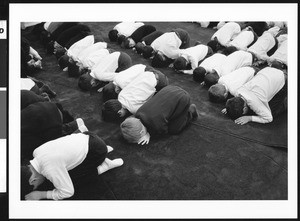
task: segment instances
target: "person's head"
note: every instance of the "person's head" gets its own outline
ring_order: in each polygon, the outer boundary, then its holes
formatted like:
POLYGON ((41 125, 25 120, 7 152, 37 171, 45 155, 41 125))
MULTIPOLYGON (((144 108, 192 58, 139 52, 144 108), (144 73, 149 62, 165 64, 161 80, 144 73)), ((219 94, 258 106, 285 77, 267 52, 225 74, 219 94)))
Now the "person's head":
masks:
POLYGON ((23 197, 34 190, 35 190, 45 181, 45 177, 37 172, 32 166, 33 165, 29 164, 27 165, 21 166, 21 196, 23 197))
POLYGON ((181 56, 181 57, 176 58, 173 64, 175 69, 178 70, 185 70, 187 67, 188 62, 185 58, 181 56))
POLYGON ((161 72, 155 69, 152 70, 152 71, 154 74, 157 80, 157 83, 156 88, 155 86, 157 92, 161 90, 163 88, 169 84, 169 82, 167 76, 165 75, 161 72))
POLYGON ((123 35, 119 35, 117 39, 117 42, 120 46, 122 44, 126 37, 123 35))
POLYGON ((142 54, 143 53, 143 49, 145 46, 143 43, 139 42, 134 46, 136 50, 136 51, 138 54, 142 54))
POLYGON ((147 59, 151 57, 153 53, 153 48, 151 46, 147 45, 145 46, 144 46, 142 50, 143 50, 142 53, 144 58, 147 59))
POLYGON ((218 103, 224 102, 228 96, 228 92, 225 86, 222 84, 217 83, 217 84, 211 86, 208 91, 209 99, 210 101, 218 103))
POLYGON ((110 30, 108 34, 109 40, 112 42, 116 42, 118 38, 118 31, 114 29, 112 30, 110 30))
POLYGON ((213 72, 206 74, 204 78, 205 86, 206 84, 209 88, 210 87, 215 84, 218 83, 219 78, 219 74, 218 76, 217 72, 213 71, 213 72))
POLYGON ((169 59, 167 59, 167 58, 164 54, 159 51, 157 52, 156 52, 152 59, 151 64, 153 67, 158 68, 162 68, 168 66, 169 59))
POLYGON ((110 99, 103 104, 102 109, 102 116, 103 120, 108 121, 110 121, 115 122, 120 120, 120 116, 119 116, 118 112, 122 107, 121 103, 117 100, 119 99, 110 99))
POLYGON ((230 118, 234 120, 238 118, 247 113, 249 109, 244 99, 240 97, 235 97, 228 99, 225 106, 226 108, 227 113, 230 118))
POLYGON ((134 117, 128 117, 122 122, 120 126, 122 134, 125 140, 129 142, 130 143, 138 143, 141 138, 146 135, 147 131, 147 130, 140 120, 134 117))
POLYGON ((221 53, 227 56, 234 52, 238 50, 235 46, 228 46, 230 47, 225 47, 222 51, 221 53))
POLYGON ((204 80, 204 78, 207 72, 206 73, 206 69, 200 66, 196 68, 195 68, 193 72, 193 80, 197 82, 202 83, 204 80))
POLYGON ((79 67, 74 60, 70 59, 72 60, 69 60, 68 67, 68 75, 71 77, 78 77, 80 76, 79 67))
POLYGON ((212 49, 214 53, 218 51, 219 49, 219 45, 218 41, 214 39, 214 40, 209 41, 207 44, 207 46, 208 46, 212 49))
POLYGON ((68 67, 69 61, 69 57, 66 53, 65 55, 61 56, 58 61, 58 63, 61 69, 65 69, 63 68, 68 67))
POLYGON ((287 66, 283 63, 279 61, 275 60, 274 60, 272 61, 271 61, 269 65, 270 65, 270 67, 276 68, 282 70, 288 69, 287 68, 287 66))
POLYGON ((66 54, 66 50, 63 48, 60 48, 56 49, 54 53, 55 53, 55 56, 57 60, 61 57, 66 54))
POLYGON ((132 38, 128 37, 124 39, 123 43, 125 48, 130 49, 128 48, 133 48, 135 46, 135 42, 132 38))
POLYGON ((92 76, 87 72, 83 74, 79 77, 78 84, 79 88, 85 91, 88 91, 92 89, 92 85, 91 82, 93 78, 92 77, 92 76))

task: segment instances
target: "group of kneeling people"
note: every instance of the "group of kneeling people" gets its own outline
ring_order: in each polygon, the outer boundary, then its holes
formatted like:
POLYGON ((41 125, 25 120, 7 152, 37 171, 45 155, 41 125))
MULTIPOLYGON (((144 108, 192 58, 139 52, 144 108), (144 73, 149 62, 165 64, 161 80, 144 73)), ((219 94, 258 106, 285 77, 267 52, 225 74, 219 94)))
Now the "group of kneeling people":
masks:
MULTIPOLYGON (((79 77, 78 86, 84 90, 96 89, 102 91, 104 103, 102 109, 102 119, 121 122, 120 126, 123 137, 130 143, 149 144, 150 136, 158 134, 178 134, 192 121, 198 118, 196 105, 191 103, 190 94, 178 86, 169 85, 168 78, 154 67, 171 67, 180 73, 192 75, 195 81, 209 86, 209 96, 211 101, 222 102, 226 101, 226 109, 221 110, 241 124, 251 121, 263 123, 271 122, 274 116, 286 110, 286 72, 287 68, 286 53, 287 34, 276 26, 268 28, 257 37, 251 26, 234 22, 227 22, 212 36, 212 40, 205 45, 200 42, 190 48, 190 36, 183 28, 164 33, 157 31, 153 26, 135 22, 120 23, 109 32, 110 41, 117 41, 122 47, 132 48, 146 58, 152 58, 152 67, 141 64, 132 65, 131 57, 126 53, 107 49, 107 43, 101 40, 97 42, 87 26, 76 23, 67 23, 51 22, 38 25, 38 32, 49 53, 54 53, 61 68, 68 72, 70 76, 79 77), (249 113, 249 107, 257 116, 243 116, 249 113), (235 97, 228 100, 228 93, 235 97), (59 29, 59 34, 53 35, 59 29)), ((108 170, 123 165, 122 159, 108 160, 107 155, 113 148, 105 144, 103 140, 88 130, 81 118, 75 119, 59 104, 51 102, 47 96, 37 98, 38 94, 31 93, 30 87, 22 93, 22 102, 28 102, 22 106, 21 116, 22 156, 29 158, 33 151, 33 158, 28 165, 22 167, 22 194, 28 200, 51 199, 57 200, 72 197, 77 186, 108 170), (44 181, 46 177, 54 185, 54 189, 49 191, 32 191, 32 185, 36 190, 44 181)), ((44 91, 52 96, 56 94, 46 87, 44 91)), ((43 89, 45 85, 38 87, 43 89)))

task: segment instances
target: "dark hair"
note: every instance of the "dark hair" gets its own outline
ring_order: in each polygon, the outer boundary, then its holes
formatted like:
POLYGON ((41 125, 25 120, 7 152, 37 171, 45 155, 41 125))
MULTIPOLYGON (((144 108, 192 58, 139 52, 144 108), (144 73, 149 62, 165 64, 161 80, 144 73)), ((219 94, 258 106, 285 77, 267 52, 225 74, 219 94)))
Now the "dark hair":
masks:
POLYGON ((30 171, 29 165, 25 165, 21 166, 21 199, 23 199, 24 201, 25 195, 26 195, 32 191, 33 191, 33 186, 29 184, 29 180, 32 174, 31 169, 30 171))
POLYGON ((115 91, 115 87, 116 87, 114 83, 112 82, 111 82, 107 84, 103 87, 102 94, 103 101, 105 102, 111 99, 116 99, 118 98, 118 94, 115 91))
POLYGON ((50 41, 47 45, 47 49, 46 47, 47 51, 48 54, 53 54, 54 50, 54 41, 50 41))
POLYGON ((225 107, 226 107, 227 113, 230 118, 234 120, 242 116, 243 114, 243 110, 245 101, 240 97, 234 97, 232 98, 227 100, 225 107))
POLYGON ((206 86, 210 87, 215 84, 218 83, 219 77, 219 75, 215 72, 211 72, 213 73, 209 73, 205 75, 204 79, 205 85, 208 85, 206 86))
POLYGON ((61 69, 65 69, 63 68, 68 67, 69 61, 69 56, 66 54, 62 56, 58 59, 58 63, 61 69))
POLYGON ((222 50, 222 54, 223 54, 227 56, 234 52, 238 50, 235 46, 228 46, 230 47, 226 47, 222 50))
POLYGON ((175 60, 173 64, 175 69, 178 70, 183 70, 187 68, 187 60, 183 57, 179 57, 176 59, 175 60))
POLYGON ((78 83, 78 87, 83 90, 86 91, 88 91, 92 89, 91 80, 92 80, 92 76, 89 76, 91 75, 87 72, 88 73, 82 74, 79 78, 78 83))
POLYGON ((214 40, 212 40, 208 42, 207 45, 208 46, 214 51, 212 52, 216 52, 219 48, 218 44, 219 46, 218 41, 214 40))
POLYGON ((103 104, 102 109, 102 116, 103 120, 108 121, 116 122, 120 121, 120 117, 118 113, 118 112, 122 107, 121 103, 117 100, 119 99, 110 99, 103 104))
POLYGON ((123 42, 123 47, 127 49, 131 48, 130 47, 129 45, 130 41, 128 37, 126 37, 123 42))
POLYGON ((166 57, 163 57, 165 56, 158 53, 155 53, 154 57, 152 58, 151 65, 156 68, 160 68, 167 67, 168 65, 169 59, 166 59, 166 57))
POLYGON ((110 41, 112 42, 116 42, 118 38, 118 31, 114 29, 110 31, 109 30, 108 36, 110 41))
POLYGON ((60 47, 61 48, 56 49, 55 56, 57 59, 57 60, 64 55, 65 55, 66 51, 65 49, 60 47))
POLYGON ((226 94, 226 89, 224 85, 218 84, 214 84, 216 85, 212 85, 209 89, 208 91, 209 99, 209 100, 213 102, 220 103, 224 102, 226 99, 225 92, 226 94))
POLYGON ((206 72, 205 68, 204 68, 200 66, 196 68, 195 68, 193 72, 193 80, 200 83, 204 81, 204 78, 206 74, 206 72))
POLYGON ((143 50, 143 49, 145 46, 143 43, 139 42, 135 45, 136 52, 139 54, 142 54, 143 50))
POLYGON ((142 53, 144 58, 147 59, 151 57, 153 52, 153 48, 150 46, 146 45, 142 50, 143 50, 142 53))
POLYGON ((80 76, 79 67, 76 63, 76 62, 72 60, 72 61, 68 63, 68 75, 71 77, 78 77, 80 76))
POLYGON ((124 35, 120 35, 119 37, 118 35, 117 42, 117 43, 121 45, 125 39, 126 37, 124 35))

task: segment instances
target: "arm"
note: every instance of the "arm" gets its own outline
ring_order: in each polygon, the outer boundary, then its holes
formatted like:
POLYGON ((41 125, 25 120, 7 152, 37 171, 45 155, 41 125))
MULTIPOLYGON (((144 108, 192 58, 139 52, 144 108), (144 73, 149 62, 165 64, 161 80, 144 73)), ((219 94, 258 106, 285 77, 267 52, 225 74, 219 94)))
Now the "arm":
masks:
POLYGON ((33 191, 25 196, 25 200, 36 200, 47 199, 47 191, 33 191))

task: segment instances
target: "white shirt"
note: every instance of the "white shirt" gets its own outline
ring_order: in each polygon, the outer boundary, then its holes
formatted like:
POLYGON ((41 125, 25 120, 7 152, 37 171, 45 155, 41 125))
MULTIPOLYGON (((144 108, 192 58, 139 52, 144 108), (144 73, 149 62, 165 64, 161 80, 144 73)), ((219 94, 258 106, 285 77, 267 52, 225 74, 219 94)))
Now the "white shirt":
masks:
POLYGON ((235 70, 239 68, 244 66, 248 66, 252 65, 252 63, 253 57, 251 53, 245 51, 239 50, 240 51, 236 51, 231 54, 227 56, 223 64, 219 69, 215 69, 219 75, 220 77, 230 73, 235 70))
POLYGON ((96 43, 91 45, 87 47, 78 53, 77 58, 78 62, 81 62, 81 64, 83 60, 91 54, 101 49, 106 49, 107 47, 107 43, 105 42, 98 42, 96 43))
POLYGON ((246 67, 242 67, 226 75, 219 78, 218 83, 221 84, 225 85, 228 90, 229 93, 234 96, 237 96, 236 92, 238 88, 239 88, 247 82, 253 78, 255 72, 254 68, 248 66, 246 67))
POLYGON ((78 59, 77 57, 80 52, 86 48, 94 44, 94 35, 90 35, 76 42, 72 45, 70 47, 67 51, 67 55, 73 59, 74 61, 78 61, 78 59))
POLYGON ((175 59, 179 57, 180 50, 179 48, 182 42, 179 38, 175 32, 167 32, 157 38, 151 43, 151 47, 152 47, 154 51, 159 51, 161 52, 166 56, 171 59, 175 59))
POLYGON ((274 68, 270 67, 266 67, 258 72, 250 81, 237 90, 237 94, 245 98, 250 109, 251 109, 259 116, 252 116, 252 121, 261 123, 265 123, 272 122, 273 118, 268 102, 278 93, 285 83, 284 74, 281 70, 274 68))
POLYGON ((180 52, 180 56, 184 57, 187 61, 191 63, 191 66, 193 70, 197 67, 198 67, 198 62, 204 59, 207 54, 208 50, 208 46, 201 44, 195 46, 187 48, 188 49, 181 49, 180 52))
POLYGON ((224 61, 225 61, 227 56, 223 54, 219 53, 215 53, 204 60, 200 63, 199 67, 203 67, 207 72, 212 72, 213 69, 218 70, 219 70, 221 66, 222 66, 224 61))
POLYGON ((230 42, 229 41, 229 46, 233 46, 237 48, 239 50, 247 50, 247 47, 252 43, 254 39, 254 35, 252 31, 245 30, 241 32, 230 42))
POLYGON ((50 141, 40 146, 34 150, 33 155, 34 158, 30 162, 36 171, 51 181, 55 188, 56 189, 47 192, 47 198, 57 200, 71 197, 74 193, 74 187, 71 179, 69 175, 68 171, 71 170, 82 163, 86 157, 88 150, 89 135, 80 133, 76 134, 73 134, 50 141))
POLYGON ((265 31, 264 31, 263 35, 264 33, 268 33, 272 34, 273 38, 274 37, 279 33, 280 29, 278 26, 275 26, 271 28, 265 31))
POLYGON ((122 22, 118 24, 112 29, 119 31, 118 32, 118 34, 123 35, 126 37, 132 36, 131 35, 135 30, 144 25, 144 23, 140 22, 122 22))
POLYGON ((28 78, 21 78, 21 90, 31 90, 35 85, 35 83, 32 79, 28 78))
POLYGON ((130 113, 135 114, 138 109, 151 97, 153 96, 156 90, 155 87, 157 84, 157 80, 153 72, 148 72, 148 71, 140 74, 130 83, 124 88, 121 91, 118 96, 118 99, 122 106, 126 108, 130 113))
POLYGON ((228 46, 228 44, 237 34, 241 32, 241 28, 239 24, 235 22, 227 22, 229 23, 225 23, 220 29, 215 32, 211 38, 212 41, 216 36, 217 38, 219 43, 224 46, 228 46))
POLYGON ((118 52, 114 52, 104 57, 100 62, 93 66, 93 67, 90 74, 93 77, 101 81, 113 81, 114 77, 116 73, 114 72, 117 70, 118 66, 118 60, 121 53, 117 51, 118 52))
POLYGON ((92 52, 85 57, 80 60, 81 62, 82 67, 86 68, 91 69, 102 60, 107 56, 109 55, 109 50, 105 49, 99 49, 99 50, 92 52))
POLYGON ((273 60, 277 60, 287 65, 287 40, 282 42, 281 42, 280 46, 278 48, 274 53, 274 54, 270 56, 270 59, 273 60))
POLYGON ((141 64, 137 64, 132 66, 127 69, 116 74, 114 78, 113 83, 122 89, 124 88, 130 83, 139 75, 145 71, 146 65, 141 64))
POLYGON ((258 58, 263 59, 267 56, 267 52, 275 46, 275 39, 272 34, 268 32, 264 32, 257 40, 247 51, 254 53, 258 58))

